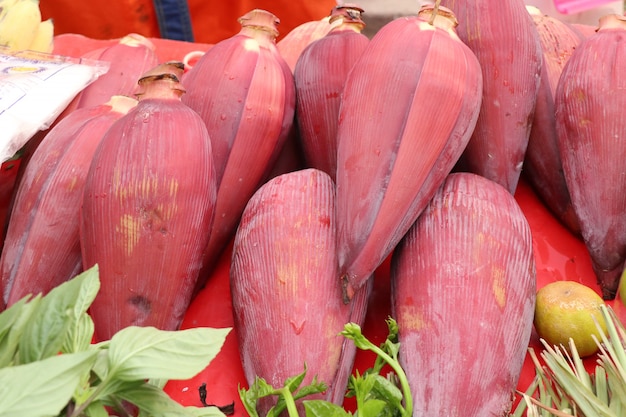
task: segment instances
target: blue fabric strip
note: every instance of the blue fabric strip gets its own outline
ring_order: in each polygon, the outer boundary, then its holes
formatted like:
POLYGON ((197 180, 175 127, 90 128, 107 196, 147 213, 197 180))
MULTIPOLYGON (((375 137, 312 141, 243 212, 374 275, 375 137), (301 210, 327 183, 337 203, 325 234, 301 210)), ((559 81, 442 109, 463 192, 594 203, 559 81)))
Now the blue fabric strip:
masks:
POLYGON ((153 0, 161 36, 161 38, 193 42, 194 38, 189 10, 186 0, 153 0))

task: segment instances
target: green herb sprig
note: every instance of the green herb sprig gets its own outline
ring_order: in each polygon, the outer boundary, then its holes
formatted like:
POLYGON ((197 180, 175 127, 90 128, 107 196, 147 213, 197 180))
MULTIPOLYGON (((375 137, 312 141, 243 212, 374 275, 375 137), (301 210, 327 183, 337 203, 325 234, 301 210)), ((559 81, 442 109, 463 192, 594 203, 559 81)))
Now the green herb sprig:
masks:
POLYGON ((413 410, 413 403, 407 377, 398 360, 399 343, 397 323, 391 317, 387 321, 389 332, 385 341, 378 347, 368 340, 362 333, 360 326, 354 323, 347 323, 340 335, 354 341, 357 348, 372 351, 377 355, 373 366, 361 374, 357 372, 350 377, 345 397, 355 397, 357 408, 354 415, 340 406, 324 400, 303 399, 310 395, 324 392, 328 386, 314 378, 310 385, 301 386, 307 373, 306 363, 302 373, 286 380, 283 387, 276 388, 267 383, 263 378, 257 377, 249 389, 240 388, 239 392, 244 406, 251 417, 260 417, 257 411, 257 405, 261 398, 273 396, 277 398, 276 403, 264 417, 277 417, 286 409, 289 417, 298 417, 296 401, 301 399, 307 417, 346 417, 350 416, 369 417, 411 417, 413 410), (389 365, 393 371, 389 376, 380 375, 385 365, 389 365))
POLYGON ((230 329, 197 328, 177 331, 165 331, 150 327, 131 326, 119 331, 109 341, 93 344, 94 324, 87 311, 99 291, 100 285, 97 265, 57 287, 44 296, 26 297, 11 306, 0 314, 0 415, 5 417, 42 416, 75 417, 107 417, 111 409, 119 416, 129 416, 126 406, 131 403, 138 410, 138 417, 165 417, 176 416, 205 417, 224 417, 218 407, 185 407, 168 396, 162 389, 168 379, 190 379, 205 368, 220 350, 230 329))

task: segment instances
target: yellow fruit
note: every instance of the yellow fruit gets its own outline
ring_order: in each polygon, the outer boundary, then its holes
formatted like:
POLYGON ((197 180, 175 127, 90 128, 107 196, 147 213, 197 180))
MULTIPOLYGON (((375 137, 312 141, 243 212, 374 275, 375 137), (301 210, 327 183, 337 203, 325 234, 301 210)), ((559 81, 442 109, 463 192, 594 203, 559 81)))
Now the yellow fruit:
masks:
POLYGON ((16 51, 27 50, 35 38, 38 26, 41 21, 41 13, 39 7, 39 0, 21 0, 11 4, 0 12, 0 45, 7 47, 11 50, 16 51))
POLYGON ((35 31, 35 35, 28 49, 32 51, 47 53, 51 53, 53 51, 54 33, 54 27, 52 19, 48 19, 39 23, 35 31))
POLYGON ((572 281, 556 281, 545 286, 537 292, 536 305, 534 321, 535 328, 539 336, 552 346, 562 346, 569 351, 569 339, 572 339, 580 357, 589 356, 597 352, 598 347, 592 336, 593 334, 600 341, 600 333, 596 325, 596 320, 603 332, 606 332, 606 326, 600 308, 604 301, 594 290, 580 283, 572 281))

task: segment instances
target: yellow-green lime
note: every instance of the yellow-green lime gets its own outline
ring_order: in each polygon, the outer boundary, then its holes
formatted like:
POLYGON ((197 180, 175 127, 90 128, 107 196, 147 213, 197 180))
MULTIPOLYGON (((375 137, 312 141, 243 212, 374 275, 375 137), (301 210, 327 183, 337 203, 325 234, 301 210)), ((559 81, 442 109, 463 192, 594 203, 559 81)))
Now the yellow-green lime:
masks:
POLYGON ((575 281, 557 281, 548 284, 541 288, 537 293, 534 323, 537 334, 551 346, 562 346, 569 351, 569 339, 572 339, 580 357, 589 356, 597 352, 598 346, 591 335, 595 335, 597 339, 601 340, 596 321, 600 326, 603 332, 607 331, 600 307, 604 302, 600 295, 591 288, 575 281))

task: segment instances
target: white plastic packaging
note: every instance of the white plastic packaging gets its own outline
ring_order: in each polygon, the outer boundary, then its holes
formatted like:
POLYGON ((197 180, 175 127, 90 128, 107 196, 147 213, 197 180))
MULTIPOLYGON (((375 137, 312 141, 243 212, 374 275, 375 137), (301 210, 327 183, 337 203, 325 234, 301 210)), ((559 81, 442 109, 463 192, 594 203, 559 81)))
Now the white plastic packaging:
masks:
POLYGON ((72 58, 27 51, 14 53, 0 47, 0 163, 9 159, 20 149, 40 130, 47 129, 80 91, 108 70, 109 64, 105 62, 72 58))

